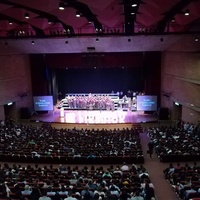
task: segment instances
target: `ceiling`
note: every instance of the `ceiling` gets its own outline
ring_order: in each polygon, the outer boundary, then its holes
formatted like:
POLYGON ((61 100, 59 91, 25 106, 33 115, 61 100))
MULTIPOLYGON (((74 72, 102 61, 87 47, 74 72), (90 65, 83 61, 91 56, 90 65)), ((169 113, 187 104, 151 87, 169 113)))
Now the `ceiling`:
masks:
MULTIPOLYGON (((30 53, 46 52, 53 53, 78 52, 87 51, 88 47, 95 46, 95 41, 90 41, 88 38, 93 36, 98 37, 103 37, 104 43, 103 47, 98 51, 110 51, 108 45, 111 44, 113 36, 120 36, 120 43, 122 51, 143 51, 152 49, 155 50, 166 50, 170 45, 174 45, 178 38, 176 35, 183 34, 195 34, 195 36, 200 36, 200 0, 34 0, 30 1, 24 0, 0 0, 0 39, 7 45, 13 38, 18 40, 11 44, 13 50, 4 50, 8 53, 18 52, 18 51, 30 53), (124 42, 133 36, 138 36, 130 41, 135 41, 134 45, 129 45, 127 48, 124 42), (37 40, 38 47, 26 47, 29 43, 37 40), (141 44, 146 38, 150 39, 156 45, 148 44, 141 44), (161 37, 168 37, 169 44, 159 42, 161 37), (76 44, 72 47, 70 43, 72 39, 76 39, 76 44), (64 10, 59 9, 60 4, 64 6, 64 10), (81 43, 79 37, 86 37, 81 43), (76 17, 76 12, 80 12, 80 17, 76 17), (57 42, 52 42, 51 38, 57 39, 57 42), (185 16, 185 11, 189 11, 189 15, 185 16), (110 38, 108 42, 103 36, 110 38), (19 46, 19 39, 23 41, 19 46), (170 40, 172 33, 174 37, 170 40), (61 44, 58 48, 59 40, 61 44), (25 18, 26 15, 30 18, 25 18), (153 36, 160 36, 156 38, 153 36), (65 46, 67 42, 68 47, 65 46), (46 40, 40 41, 45 38, 46 40)), ((113 48, 120 50, 119 46, 112 45, 113 48)), ((0 48, 1 54, 4 49, 0 48)))

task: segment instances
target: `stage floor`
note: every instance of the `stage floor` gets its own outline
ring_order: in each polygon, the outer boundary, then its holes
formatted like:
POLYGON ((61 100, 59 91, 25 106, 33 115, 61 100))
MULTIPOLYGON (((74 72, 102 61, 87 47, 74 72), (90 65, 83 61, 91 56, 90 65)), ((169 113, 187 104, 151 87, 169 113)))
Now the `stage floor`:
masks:
POLYGON ((105 110, 99 111, 101 110, 66 110, 62 111, 59 109, 55 108, 54 111, 48 111, 48 113, 35 113, 31 116, 31 120, 46 122, 51 122, 70 123, 91 124, 103 124, 124 123, 139 123, 154 122, 158 121, 157 115, 144 113, 143 111, 132 111, 114 110, 116 111, 105 110))

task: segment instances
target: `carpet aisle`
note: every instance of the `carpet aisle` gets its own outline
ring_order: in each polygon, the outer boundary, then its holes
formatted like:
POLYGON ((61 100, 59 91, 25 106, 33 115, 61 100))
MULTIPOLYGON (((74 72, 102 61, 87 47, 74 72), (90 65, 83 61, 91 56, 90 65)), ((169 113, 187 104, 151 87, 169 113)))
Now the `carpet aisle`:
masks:
POLYGON ((163 170, 170 164, 166 163, 161 163, 155 154, 154 154, 152 158, 150 158, 149 154, 145 153, 147 152, 147 145, 149 141, 149 139, 147 135, 147 133, 143 132, 145 133, 140 133, 140 137, 145 159, 145 163, 144 165, 148 171, 152 182, 155 187, 155 191, 157 199, 155 200, 179 200, 179 199, 176 194, 173 190, 169 183, 164 177, 163 170))

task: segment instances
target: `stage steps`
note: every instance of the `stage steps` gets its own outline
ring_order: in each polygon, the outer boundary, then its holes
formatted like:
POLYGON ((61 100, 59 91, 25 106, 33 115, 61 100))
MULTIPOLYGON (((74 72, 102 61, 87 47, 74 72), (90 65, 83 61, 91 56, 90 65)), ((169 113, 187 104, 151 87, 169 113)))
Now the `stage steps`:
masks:
POLYGON ((134 128, 135 129, 136 127, 140 134, 141 133, 143 132, 143 128, 141 124, 142 123, 134 123, 132 124, 132 128, 134 128))
POLYGON ((51 127, 51 122, 43 122, 41 126, 43 128, 47 129, 51 127))

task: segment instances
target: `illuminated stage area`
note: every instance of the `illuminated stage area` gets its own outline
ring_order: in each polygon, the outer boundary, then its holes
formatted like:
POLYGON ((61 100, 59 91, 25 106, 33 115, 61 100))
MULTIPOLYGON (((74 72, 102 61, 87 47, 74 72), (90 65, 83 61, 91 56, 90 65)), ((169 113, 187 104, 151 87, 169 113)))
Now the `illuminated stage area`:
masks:
POLYGON ((38 113, 33 115, 31 118, 33 120, 47 122, 71 123, 82 124, 107 124, 128 123, 134 123, 149 122, 153 122, 157 121, 157 116, 154 114, 148 114, 142 111, 129 111, 117 110, 113 111, 107 110, 99 111, 101 110, 64 110, 55 108, 54 111, 49 111, 48 113, 42 114, 38 113))
POLYGON ((31 119, 46 122, 74 123, 79 124, 106 124, 129 123, 137 123, 146 122, 157 121, 157 112, 154 110, 157 110, 157 96, 147 95, 143 95, 132 98, 125 96, 120 99, 118 95, 114 94, 88 94, 68 94, 67 97, 58 102, 56 105, 53 105, 53 100, 52 96, 34 96, 34 107, 35 115, 32 115, 31 119))

